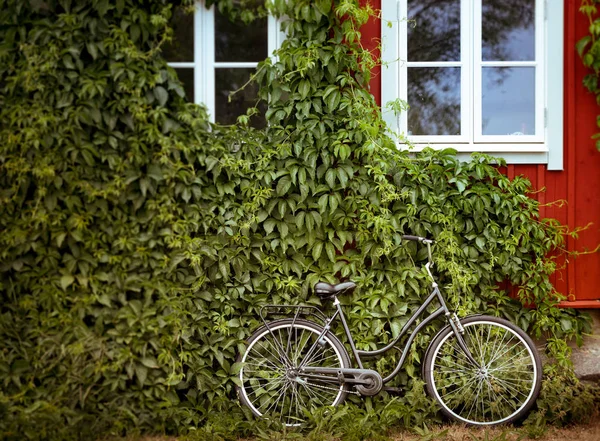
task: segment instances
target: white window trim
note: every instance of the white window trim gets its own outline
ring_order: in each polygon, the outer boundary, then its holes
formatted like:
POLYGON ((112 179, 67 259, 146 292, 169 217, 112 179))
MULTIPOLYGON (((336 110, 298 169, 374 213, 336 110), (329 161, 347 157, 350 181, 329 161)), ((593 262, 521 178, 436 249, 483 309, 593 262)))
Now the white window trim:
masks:
MULTIPOLYGON (((508 163, 517 164, 531 163, 546 164, 549 170, 563 170, 563 64, 564 0, 537 0, 536 8, 543 8, 544 13, 536 15, 536 29, 543 29, 544 40, 536 39, 536 59, 543 63, 544 69, 536 69, 536 109, 543 108, 544 112, 537 112, 535 123, 537 136, 515 137, 481 135, 481 129, 476 133, 472 143, 467 143, 464 136, 435 137, 435 144, 430 137, 411 137, 416 152, 430 145, 435 148, 452 147, 464 156, 475 151, 503 157, 508 163)), ((384 107, 383 116, 389 127, 396 132, 406 125, 406 111, 398 117, 392 112, 385 110, 385 103, 407 95, 407 91, 401 89, 407 82, 405 65, 407 57, 406 38, 401 38, 407 31, 406 13, 403 9, 404 1, 383 1, 382 3, 382 20, 381 24, 383 65, 381 77, 382 84, 381 101, 384 107)), ((461 113, 463 133, 472 133, 474 123, 481 127, 481 101, 470 96, 481 84, 481 73, 473 74, 478 70, 469 65, 471 59, 480 67, 481 54, 474 54, 473 44, 465 47, 465 41, 472 41, 479 36, 461 37, 461 52, 470 55, 459 62, 441 62, 434 65, 454 64, 463 66, 461 74, 470 76, 469 83, 475 85, 470 90, 461 92, 461 113), (472 106, 464 106, 468 102, 473 102, 472 106), (471 118, 471 108, 475 114, 471 118)), ((480 14, 481 2, 476 0, 461 0, 472 5, 467 8, 461 8, 461 28, 471 33, 480 32, 481 23, 472 30, 473 18, 470 14, 480 14)), ((405 144, 398 142, 398 148, 406 148, 405 144)), ((418 65, 414 61, 411 66, 418 65)))
MULTIPOLYGON (((195 6, 194 13, 194 61, 188 62, 169 62, 168 65, 174 68, 194 68, 194 103, 199 104, 204 103, 208 109, 210 121, 214 123, 216 111, 215 94, 215 69, 228 67, 235 68, 256 68, 259 62, 215 62, 214 30, 215 32, 214 5, 207 9, 203 1, 198 1, 195 6)), ((286 35, 280 29, 280 20, 270 15, 267 22, 268 30, 268 53, 271 54, 280 47, 286 35)))

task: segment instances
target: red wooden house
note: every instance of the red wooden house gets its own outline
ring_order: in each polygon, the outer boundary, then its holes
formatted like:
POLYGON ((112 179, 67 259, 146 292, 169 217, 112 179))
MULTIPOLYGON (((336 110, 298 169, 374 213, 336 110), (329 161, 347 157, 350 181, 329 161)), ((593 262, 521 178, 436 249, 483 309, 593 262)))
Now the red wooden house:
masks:
MULTIPOLYGON (((363 46, 376 50, 381 42, 383 65, 374 72, 370 89, 380 105, 395 99, 406 100, 411 107, 397 118, 390 112, 384 114, 390 126, 407 135, 418 149, 426 145, 456 148, 464 157, 475 150, 506 158, 508 176, 525 175, 540 192, 535 195, 542 204, 541 216, 556 218, 573 230, 584 226, 577 240, 568 238, 567 249, 581 254, 569 257, 554 277, 555 288, 568 296, 565 307, 600 308, 600 253, 592 252, 600 243, 600 153, 591 137, 597 131, 596 118, 600 111, 594 96, 584 89, 582 81, 587 72, 576 52, 575 43, 587 33, 588 18, 579 12, 580 0, 369 0, 372 7, 381 11, 380 18, 372 19, 362 30, 363 46)), ((231 23, 212 8, 201 6, 191 16, 178 11, 174 16, 175 42, 166 52, 170 64, 177 70, 191 100, 206 103, 214 121, 230 123, 252 103, 255 90, 246 88, 229 103, 226 96, 244 84, 258 63, 269 55, 284 38, 275 19, 270 18, 247 25, 231 23)))

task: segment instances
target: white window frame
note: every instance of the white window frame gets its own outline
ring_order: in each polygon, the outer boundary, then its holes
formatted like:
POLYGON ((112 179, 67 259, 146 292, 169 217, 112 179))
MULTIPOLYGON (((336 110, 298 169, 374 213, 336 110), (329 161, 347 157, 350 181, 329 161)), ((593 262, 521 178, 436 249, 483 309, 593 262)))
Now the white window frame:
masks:
MULTIPOLYGON (((214 5, 209 8, 205 7, 204 1, 197 1, 194 10, 194 60, 189 62, 169 62, 168 65, 174 68, 194 68, 194 103, 207 105, 210 121, 214 123, 216 111, 215 94, 215 69, 220 68, 256 68, 259 62, 216 62, 215 57, 215 24, 214 5)), ((269 14, 267 22, 268 32, 268 53, 271 54, 280 47, 286 35, 280 29, 280 21, 269 14)))
MULTIPOLYGON (((546 164, 549 170, 563 170, 563 52, 564 0, 536 0, 536 37, 535 42, 536 62, 492 62, 482 61, 480 44, 471 43, 481 41, 481 0, 461 0, 461 60, 442 62, 407 62, 407 21, 406 0, 382 0, 382 20, 381 24, 383 69, 381 77, 382 83, 381 101, 383 105, 398 98, 407 100, 407 67, 461 67, 461 136, 408 136, 409 141, 414 144, 414 150, 421 150, 428 146, 436 148, 455 148, 461 156, 468 157, 471 152, 482 152, 501 157, 511 164, 525 163, 546 164), (535 135, 483 135, 481 128, 482 101, 480 93, 482 85, 482 66, 499 67, 535 67, 535 135)), ((383 115, 390 129, 403 133, 407 125, 407 112, 403 112, 398 116, 384 109, 383 115)), ((398 142, 398 148, 407 148, 405 144, 398 142)))

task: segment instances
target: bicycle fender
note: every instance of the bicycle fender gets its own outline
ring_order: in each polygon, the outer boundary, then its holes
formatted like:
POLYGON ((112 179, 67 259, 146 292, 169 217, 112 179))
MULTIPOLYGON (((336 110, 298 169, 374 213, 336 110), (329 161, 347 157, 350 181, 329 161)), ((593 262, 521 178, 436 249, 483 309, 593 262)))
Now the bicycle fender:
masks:
MULTIPOLYGON (((422 365, 421 369, 422 379, 426 382, 425 370, 424 372, 425 364, 425 360, 427 360, 429 354, 432 349, 432 345, 439 335, 446 331, 447 329, 451 327, 449 323, 439 330, 431 340, 426 351, 422 360, 422 365)), ((461 322, 466 319, 473 317, 482 316, 486 314, 481 313, 479 314, 475 314, 469 315, 460 319, 461 322)))

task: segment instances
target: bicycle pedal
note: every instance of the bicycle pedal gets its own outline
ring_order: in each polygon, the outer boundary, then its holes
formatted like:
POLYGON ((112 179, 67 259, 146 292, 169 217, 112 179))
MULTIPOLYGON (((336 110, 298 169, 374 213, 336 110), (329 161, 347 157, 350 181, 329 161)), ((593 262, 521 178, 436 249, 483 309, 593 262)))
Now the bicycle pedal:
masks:
POLYGON ((391 394, 401 394, 405 391, 401 388, 397 387, 383 387, 382 390, 391 394))

